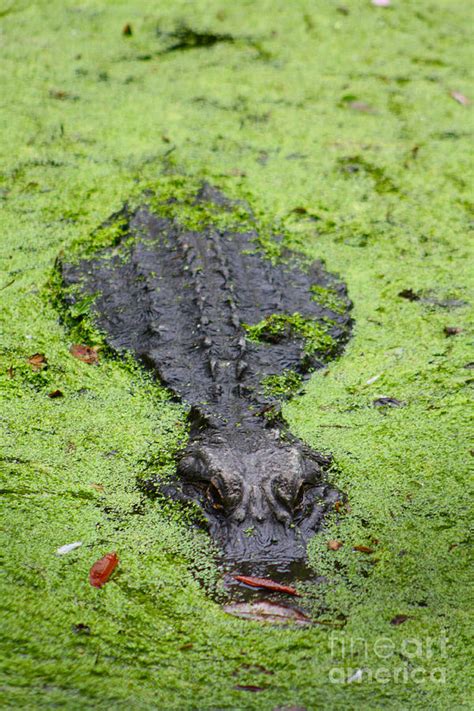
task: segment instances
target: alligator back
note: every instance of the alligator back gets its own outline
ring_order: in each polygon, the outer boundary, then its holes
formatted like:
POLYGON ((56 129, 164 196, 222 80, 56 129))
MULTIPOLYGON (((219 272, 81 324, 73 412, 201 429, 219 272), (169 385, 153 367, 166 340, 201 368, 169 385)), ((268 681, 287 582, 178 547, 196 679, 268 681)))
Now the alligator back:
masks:
POLYGON ((121 245, 105 249, 90 260, 73 265, 62 265, 65 285, 79 285, 81 293, 97 295, 93 306, 96 322, 114 349, 131 351, 158 374, 161 381, 175 394, 204 415, 234 423, 247 418, 275 399, 262 384, 270 377, 293 372, 303 377, 338 354, 348 338, 351 324, 350 307, 345 285, 326 271, 320 262, 308 264, 294 253, 284 252, 279 263, 273 263, 259 246, 257 232, 230 233, 211 226, 199 232, 190 230, 144 206, 128 215, 128 226, 121 245))

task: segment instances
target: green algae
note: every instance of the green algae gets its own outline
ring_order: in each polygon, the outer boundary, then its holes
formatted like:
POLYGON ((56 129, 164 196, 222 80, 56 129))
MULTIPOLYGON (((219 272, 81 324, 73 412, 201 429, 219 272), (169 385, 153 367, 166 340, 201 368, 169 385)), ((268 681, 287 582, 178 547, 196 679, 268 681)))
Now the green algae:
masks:
POLYGON ((324 358, 329 358, 335 351, 337 344, 334 338, 330 335, 329 329, 335 324, 328 319, 322 324, 315 319, 305 318, 300 313, 296 312, 292 314, 272 314, 256 324, 243 324, 248 340, 260 343, 276 343, 287 338, 300 337, 304 343, 304 350, 307 355, 317 355, 324 358))
POLYGON ((302 376, 291 370, 287 370, 279 375, 272 375, 268 376, 262 380, 262 385, 265 393, 273 395, 276 397, 285 398, 290 398, 302 388, 302 376))
MULTIPOLYGON (((470 143, 472 111, 451 99, 453 89, 474 97, 466 72, 471 61, 468 5, 458 2, 397 3, 383 9, 359 0, 342 9, 334 4, 249 2, 139 3, 0 2, 2 98, 0 152, 2 342, 0 364, 4 560, 2 689, 6 707, 260 709, 297 705, 315 708, 469 708, 468 506, 468 471, 473 462, 467 446, 471 308, 439 306, 449 298, 472 305, 471 184, 470 143), (250 205, 268 251, 278 256, 282 243, 320 260, 344 278, 354 303, 355 331, 344 356, 308 381, 304 396, 284 406, 292 431, 335 458, 332 480, 348 495, 348 506, 311 545, 311 562, 327 583, 305 583, 302 604, 326 624, 296 631, 227 618, 212 598, 220 595, 220 574, 213 563, 207 537, 164 501, 151 501, 135 483, 149 461, 165 466, 186 433, 185 409, 130 361, 104 351, 96 367, 70 357, 68 346, 88 332, 73 333, 60 320, 49 285, 57 256, 91 244, 90 235, 151 184, 199 184, 203 179, 250 205), (87 583, 89 566, 114 548, 122 560, 115 576, 101 591, 87 583), (231 36, 237 40, 167 52, 181 23, 198 35, 231 36), (374 409, 372 401, 384 394, 408 403, 401 409, 374 409), (397 295, 405 289, 436 296, 437 303, 412 302, 397 295), (49 367, 33 373, 26 360, 37 351, 46 355, 49 367), (54 556, 56 547, 79 539, 84 545, 65 557, 54 556), (235 689, 238 684, 264 687, 258 694, 235 689), (326 549, 330 537, 344 543, 337 552, 326 549), (351 109, 353 101, 366 102, 371 112, 351 109), (358 669, 363 669, 362 682, 345 682, 358 669), (410 617, 398 626, 389 622, 400 613, 410 617), (445 325, 464 329, 447 339, 445 325), (133 36, 121 35, 126 22, 132 24, 133 36), (353 550, 362 544, 375 551, 370 554, 353 550), (56 387, 65 397, 47 398, 56 387)), ((207 216, 185 204, 181 215, 196 226, 207 216)), ((118 235, 101 233, 96 244, 110 244, 118 235)), ((226 226, 248 219, 231 211, 226 226)))
POLYGON ((344 313, 347 307, 344 301, 340 297, 336 290, 329 287, 325 287, 318 285, 314 285, 311 287, 312 299, 322 306, 329 309, 335 313, 344 313))

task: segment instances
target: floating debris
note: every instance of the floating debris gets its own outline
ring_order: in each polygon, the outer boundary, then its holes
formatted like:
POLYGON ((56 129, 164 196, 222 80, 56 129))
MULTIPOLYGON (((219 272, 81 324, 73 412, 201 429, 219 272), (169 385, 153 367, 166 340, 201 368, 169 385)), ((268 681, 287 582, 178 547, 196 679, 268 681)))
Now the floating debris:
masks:
POLYGON ((39 371, 47 366, 47 359, 45 355, 41 353, 36 353, 28 358, 28 362, 31 367, 33 371, 39 371))
POLYGON ((265 600, 261 600, 250 603, 232 603, 223 607, 224 612, 245 619, 270 623, 273 624, 294 624, 302 626, 307 626, 312 624, 311 619, 304 613, 300 610, 265 600))
POLYGON ((295 596, 300 596, 300 593, 293 587, 282 584, 279 583, 267 578, 254 577, 238 575, 234 575, 233 578, 239 582, 252 587, 262 588, 274 592, 280 592, 295 596))
POLYGON ((389 407, 396 408, 405 407, 406 403, 395 398, 387 396, 381 396, 373 401, 373 407, 389 407))
POLYGON ((115 552, 105 554, 105 556, 94 563, 90 570, 89 579, 91 585, 99 588, 103 586, 109 579, 119 562, 119 558, 115 552))
POLYGON ((90 364, 94 364, 98 362, 98 351, 97 347, 91 347, 86 345, 74 344, 69 350, 70 354, 83 362, 90 364))
POLYGON ((65 555, 74 550, 82 546, 82 541, 77 541, 72 543, 63 545, 56 550, 56 555, 61 556, 65 555))

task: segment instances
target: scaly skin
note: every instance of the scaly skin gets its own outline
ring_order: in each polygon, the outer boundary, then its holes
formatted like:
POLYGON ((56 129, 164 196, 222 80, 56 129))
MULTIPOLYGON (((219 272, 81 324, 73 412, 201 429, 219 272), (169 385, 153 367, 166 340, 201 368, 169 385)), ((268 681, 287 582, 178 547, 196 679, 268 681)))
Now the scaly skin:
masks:
MULTIPOLYGON (((286 253, 286 261, 275 265, 257 249, 255 232, 233 234, 210 227, 198 232, 183 228, 173 220, 156 215, 145 206, 127 215, 128 227, 123 249, 108 248, 91 260, 62 267, 65 284, 78 285, 85 294, 98 294, 94 307, 97 322, 113 348, 130 350, 158 375, 165 385, 192 408, 192 426, 189 444, 177 463, 177 480, 161 488, 178 499, 198 501, 208 521, 210 531, 228 560, 292 561, 304 558, 307 540, 320 528, 325 511, 339 496, 323 480, 329 461, 289 434, 281 417, 270 422, 263 413, 277 404, 274 397, 263 392, 262 378, 292 370, 304 377, 338 353, 306 353, 304 339, 289 328, 255 343, 247 338, 244 324, 256 324, 275 314, 299 314, 303 318, 323 325, 330 319, 329 333, 340 352, 349 335, 351 322, 345 287, 317 263, 304 267, 295 254, 286 253), (336 312, 312 299, 312 286, 330 287, 344 307, 336 312)), ((208 187, 198 199, 213 199, 222 205, 223 196, 208 187)))
POLYGON ((307 542, 320 526, 325 512, 339 497, 339 493, 324 482, 324 473, 331 460, 318 454, 277 427, 263 429, 260 422, 252 428, 248 427, 237 428, 229 426, 216 430, 208 428, 192 436, 183 456, 178 462, 178 479, 183 498, 198 501, 208 520, 211 534, 223 549, 226 558, 233 561, 282 562, 303 559, 307 542))

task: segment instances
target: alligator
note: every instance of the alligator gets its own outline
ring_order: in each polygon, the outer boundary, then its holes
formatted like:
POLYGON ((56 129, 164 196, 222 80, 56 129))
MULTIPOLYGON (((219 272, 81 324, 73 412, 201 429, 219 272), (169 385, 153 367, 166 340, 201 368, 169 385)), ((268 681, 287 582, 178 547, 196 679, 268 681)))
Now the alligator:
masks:
MULTIPOLYGON (((343 495, 326 480, 331 457, 315 451, 291 433, 281 413, 281 401, 270 385, 300 382, 340 354, 349 337, 352 324, 346 286, 318 261, 311 263, 296 252, 281 248, 278 259, 270 259, 254 227, 235 231, 210 224, 196 230, 145 203, 135 209, 124 208, 120 216, 127 219, 119 243, 99 250, 94 257, 60 265, 70 301, 85 297, 91 299, 95 322, 113 350, 132 352, 176 396, 189 406, 190 432, 187 444, 177 457, 175 477, 163 483, 160 490, 177 500, 197 502, 226 561, 288 563, 305 560, 307 542, 322 526, 325 514, 343 495)), ((226 206, 227 198, 206 184, 194 199, 226 206)))

